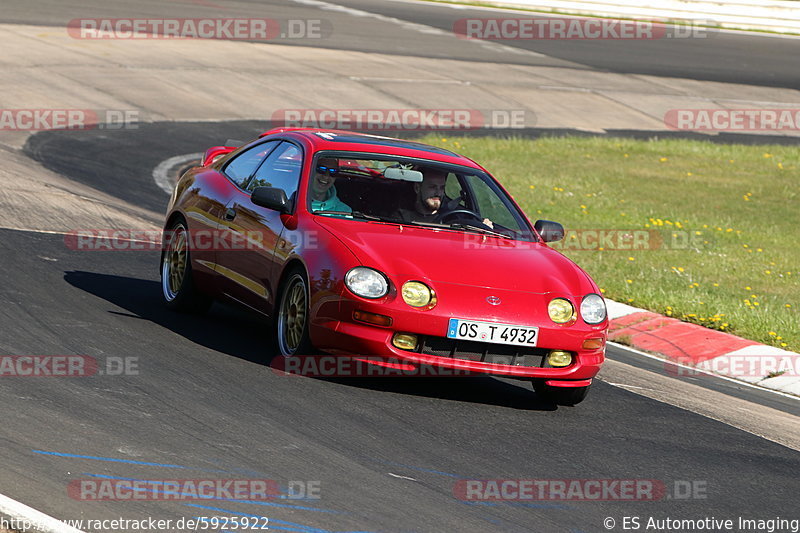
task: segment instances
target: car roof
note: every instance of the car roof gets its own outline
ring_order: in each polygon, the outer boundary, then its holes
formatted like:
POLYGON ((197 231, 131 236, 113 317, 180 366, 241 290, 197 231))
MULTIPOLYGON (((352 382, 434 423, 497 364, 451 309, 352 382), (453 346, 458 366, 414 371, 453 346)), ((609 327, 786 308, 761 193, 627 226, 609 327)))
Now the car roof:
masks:
POLYGON ((342 130, 329 130, 309 128, 275 128, 260 135, 262 138, 279 134, 285 138, 303 139, 312 145, 314 152, 323 150, 370 153, 426 159, 445 163, 461 165, 483 170, 481 166, 468 158, 446 149, 408 140, 394 138, 342 130))

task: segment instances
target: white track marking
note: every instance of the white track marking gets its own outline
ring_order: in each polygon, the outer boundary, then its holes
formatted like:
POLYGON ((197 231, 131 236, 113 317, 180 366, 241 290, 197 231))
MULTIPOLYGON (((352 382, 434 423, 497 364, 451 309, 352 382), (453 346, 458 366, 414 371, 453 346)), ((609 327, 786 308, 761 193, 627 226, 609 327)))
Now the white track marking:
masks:
POLYGON ((155 184, 168 195, 172 194, 174 187, 169 175, 169 171, 179 165, 202 158, 203 153, 191 153, 172 157, 163 161, 156 166, 152 173, 155 184))
POLYGON ((14 519, 19 523, 25 521, 30 522, 32 526, 29 530, 46 533, 82 533, 81 531, 41 512, 8 497, 0 494, 0 515, 14 519))
MULTIPOLYGON (((396 18, 347 7, 320 0, 291 0, 297 3, 304 5, 316 7, 324 10, 343 13, 356 17, 366 17, 375 19, 384 22, 395 24, 405 29, 424 34, 456 37, 453 32, 443 30, 427 25, 411 22, 396 18)), ((547 57, 540 53, 508 46, 493 42, 478 40, 465 39, 464 42, 471 42, 491 51, 507 54, 524 55, 536 57, 547 57)))
POLYGON ((416 479, 406 476, 395 474, 390 472, 386 473, 390 476, 400 479, 410 480, 413 481, 417 481, 416 479))

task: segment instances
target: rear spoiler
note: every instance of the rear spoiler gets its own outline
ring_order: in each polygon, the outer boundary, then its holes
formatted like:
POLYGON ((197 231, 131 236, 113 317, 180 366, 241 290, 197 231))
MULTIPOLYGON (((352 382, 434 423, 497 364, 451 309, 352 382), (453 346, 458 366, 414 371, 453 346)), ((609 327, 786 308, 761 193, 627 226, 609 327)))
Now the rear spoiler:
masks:
POLYGON ((223 146, 215 146, 207 149, 203 157, 202 162, 202 166, 207 166, 213 163, 221 157, 235 151, 239 147, 223 146))
POLYGON ((286 132, 291 131, 298 131, 302 130, 309 131, 319 131, 313 128, 297 127, 276 127, 265 132, 259 135, 259 138, 274 134, 286 132))

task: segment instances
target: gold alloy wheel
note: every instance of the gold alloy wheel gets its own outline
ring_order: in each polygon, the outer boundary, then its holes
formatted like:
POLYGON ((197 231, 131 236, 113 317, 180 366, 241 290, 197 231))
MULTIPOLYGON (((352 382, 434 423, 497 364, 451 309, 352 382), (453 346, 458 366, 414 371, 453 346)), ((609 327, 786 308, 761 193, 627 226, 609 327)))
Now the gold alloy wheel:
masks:
POLYGON ((279 316, 279 340, 281 352, 285 355, 292 355, 301 345, 306 325, 307 313, 307 296, 304 278, 299 274, 294 274, 290 279, 282 298, 279 316))
POLYGON ((178 296, 185 278, 188 264, 188 248, 185 228, 181 225, 177 225, 173 231, 168 250, 165 253, 162 274, 162 280, 165 296, 170 302, 178 296))

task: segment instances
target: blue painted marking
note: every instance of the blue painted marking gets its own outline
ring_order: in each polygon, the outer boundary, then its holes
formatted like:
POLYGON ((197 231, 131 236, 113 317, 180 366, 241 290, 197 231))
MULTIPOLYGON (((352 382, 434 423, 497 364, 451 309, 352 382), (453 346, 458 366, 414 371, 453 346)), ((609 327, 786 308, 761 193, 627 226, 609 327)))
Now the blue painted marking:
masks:
POLYGON ((32 452, 37 454, 71 458, 88 459, 110 462, 114 462, 139 465, 144 466, 154 466, 166 468, 186 469, 190 467, 173 464, 167 464, 132 460, 97 456, 82 455, 56 452, 51 452, 39 450, 32 450, 32 452))
POLYGON ((32 450, 32 452, 37 454, 68 458, 87 459, 108 462, 112 462, 137 465, 142 466, 153 466, 157 467, 199 471, 209 473, 231 473, 225 470, 206 469, 181 465, 140 461, 108 457, 75 454, 37 450, 32 450))

